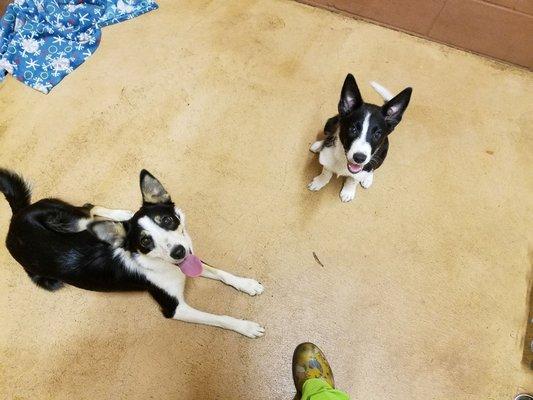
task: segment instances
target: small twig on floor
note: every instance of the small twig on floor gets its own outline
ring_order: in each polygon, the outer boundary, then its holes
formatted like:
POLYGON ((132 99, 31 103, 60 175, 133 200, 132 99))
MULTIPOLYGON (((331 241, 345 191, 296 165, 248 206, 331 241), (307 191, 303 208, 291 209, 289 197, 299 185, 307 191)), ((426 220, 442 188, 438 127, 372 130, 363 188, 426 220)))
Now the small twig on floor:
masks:
POLYGON ((314 251, 313 253, 312 253, 315 260, 320 266, 324 268, 325 267, 323 263, 322 263, 314 251))

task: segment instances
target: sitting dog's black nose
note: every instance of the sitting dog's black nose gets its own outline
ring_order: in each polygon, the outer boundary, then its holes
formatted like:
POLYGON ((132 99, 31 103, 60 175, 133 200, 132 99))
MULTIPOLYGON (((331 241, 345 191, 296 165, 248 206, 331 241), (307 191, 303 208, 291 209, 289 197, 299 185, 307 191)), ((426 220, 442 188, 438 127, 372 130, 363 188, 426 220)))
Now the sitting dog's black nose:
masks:
POLYGON ((182 245, 177 245, 179 246, 175 246, 171 251, 170 255, 173 259, 180 260, 184 258, 186 254, 186 250, 185 249, 182 245))
POLYGON ((355 153, 353 156, 354 161, 359 164, 362 164, 366 159, 367 158, 365 154, 363 153, 355 153))

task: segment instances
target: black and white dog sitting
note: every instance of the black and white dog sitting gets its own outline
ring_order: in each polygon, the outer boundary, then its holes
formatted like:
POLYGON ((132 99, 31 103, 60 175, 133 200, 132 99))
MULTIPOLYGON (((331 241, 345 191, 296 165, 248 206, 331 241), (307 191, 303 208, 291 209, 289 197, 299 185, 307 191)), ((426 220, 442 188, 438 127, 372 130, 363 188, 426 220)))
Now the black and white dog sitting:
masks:
MULTIPOLYGON (((170 196, 158 180, 145 170, 141 171, 140 182, 143 201, 142 207, 135 213, 125 210, 113 210, 91 205, 77 207, 57 199, 43 199, 31 205, 30 198, 30 189, 21 177, 9 171, 0 169, 0 189, 10 204, 13 214, 6 241, 9 252, 24 268, 26 272, 37 285, 52 292, 62 287, 64 283, 93 291, 148 291, 159 304, 165 317, 183 321, 211 325, 233 330, 252 339, 264 335, 264 328, 254 322, 199 311, 186 304, 184 296, 185 276, 178 267, 183 260, 193 252, 192 242, 186 230, 184 213, 174 206, 170 196)), ((255 280, 239 277, 204 264, 201 276, 221 281, 252 296, 261 294, 265 288, 255 280)))
POLYGON ((339 196, 344 203, 353 200, 355 196, 357 183, 360 183, 363 188, 368 188, 372 185, 374 172, 383 162, 389 149, 388 136, 400 122, 410 100, 412 89, 406 88, 394 97, 388 90, 376 83, 371 83, 374 88, 385 100, 385 105, 379 106, 364 102, 354 77, 348 73, 344 83, 338 108, 339 114, 329 119, 326 124, 324 130, 326 138, 312 144, 310 150, 315 153, 319 153, 319 161, 323 168, 322 173, 314 178, 307 188, 313 191, 318 191, 329 182, 333 174, 345 177, 345 181, 339 196))

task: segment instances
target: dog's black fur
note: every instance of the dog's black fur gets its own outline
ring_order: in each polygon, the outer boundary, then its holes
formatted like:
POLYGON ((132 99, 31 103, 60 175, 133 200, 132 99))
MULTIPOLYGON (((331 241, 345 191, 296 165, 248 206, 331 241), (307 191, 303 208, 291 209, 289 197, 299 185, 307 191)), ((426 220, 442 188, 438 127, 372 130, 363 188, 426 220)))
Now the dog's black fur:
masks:
MULTIPOLYGON (((174 211, 174 205, 167 193, 166 201, 155 204, 144 200, 142 206, 128 222, 97 221, 89 223, 86 229, 78 230, 78 221, 90 218, 91 205, 76 207, 58 199, 50 198, 31 204, 29 187, 19 175, 4 169, 0 169, 0 190, 5 196, 11 207, 13 213, 6 241, 6 246, 11 254, 23 267, 31 279, 39 286, 50 291, 58 290, 64 283, 92 291, 148 291, 160 305, 165 316, 171 317, 178 304, 178 300, 150 282, 142 276, 129 270, 122 259, 116 256, 114 250, 118 245, 127 251, 145 253, 150 251, 150 243, 141 234, 137 221, 144 216, 167 216, 168 229, 175 229, 180 222, 174 211), (116 233, 122 229, 127 234, 123 237, 116 233)), ((148 176, 153 177, 147 171, 143 170, 140 177, 142 186, 143 179, 148 176)))

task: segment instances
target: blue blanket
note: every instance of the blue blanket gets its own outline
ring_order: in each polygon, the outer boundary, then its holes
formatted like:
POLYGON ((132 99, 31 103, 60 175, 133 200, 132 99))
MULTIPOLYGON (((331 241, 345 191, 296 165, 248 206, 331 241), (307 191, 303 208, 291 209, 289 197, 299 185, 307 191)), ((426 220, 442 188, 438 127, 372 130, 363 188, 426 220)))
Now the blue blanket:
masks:
POLYGON ((66 76, 92 55, 99 45, 102 27, 129 19, 151 10, 156 9, 157 5, 154 0, 15 0, 8 8, 0 23, 0 82, 8 73, 40 92, 47 93, 66 76))

